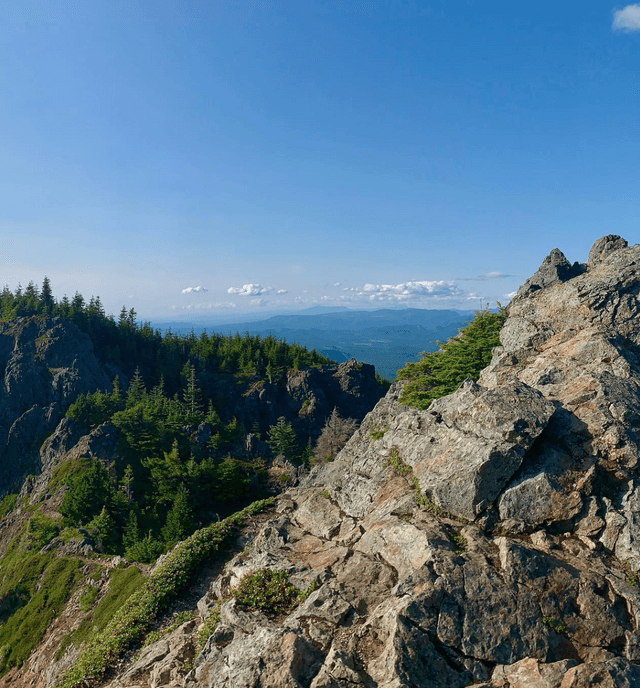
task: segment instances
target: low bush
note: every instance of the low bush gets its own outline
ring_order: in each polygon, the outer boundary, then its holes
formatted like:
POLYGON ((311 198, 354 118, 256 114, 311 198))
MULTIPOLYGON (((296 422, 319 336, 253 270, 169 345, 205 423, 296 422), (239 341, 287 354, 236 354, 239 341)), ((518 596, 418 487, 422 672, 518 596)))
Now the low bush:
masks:
POLYGON ((454 392, 467 377, 476 381, 482 371, 491 361, 492 349, 500 344, 499 333, 507 315, 502 308, 496 313, 485 310, 477 312, 474 320, 456 336, 441 345, 440 351, 425 353, 419 362, 406 364, 397 374, 398 379, 407 381, 399 400, 402 404, 425 410, 433 400, 454 392))

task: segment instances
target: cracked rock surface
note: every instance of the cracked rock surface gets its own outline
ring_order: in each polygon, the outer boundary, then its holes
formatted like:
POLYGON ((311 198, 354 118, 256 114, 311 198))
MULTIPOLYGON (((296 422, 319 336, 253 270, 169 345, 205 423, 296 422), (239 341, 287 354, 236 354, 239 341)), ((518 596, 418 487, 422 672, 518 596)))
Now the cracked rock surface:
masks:
POLYGON ((115 679, 111 686, 183 686, 187 688, 432 688, 568 688, 640 686, 640 594, 637 581, 640 570, 640 246, 629 247, 621 237, 607 236, 595 243, 586 264, 570 263, 556 248, 509 305, 500 345, 477 383, 466 381, 457 392, 420 411, 399 405, 400 385, 395 384, 367 417, 334 462, 317 466, 299 486, 281 495, 275 515, 265 523, 248 548, 229 562, 197 606, 203 620, 216 608, 221 621, 182 675, 161 663, 180 654, 170 641, 154 651, 164 658, 115 679), (275 617, 242 608, 229 592, 245 574, 264 568, 285 571, 297 589, 313 591, 288 613, 275 617))

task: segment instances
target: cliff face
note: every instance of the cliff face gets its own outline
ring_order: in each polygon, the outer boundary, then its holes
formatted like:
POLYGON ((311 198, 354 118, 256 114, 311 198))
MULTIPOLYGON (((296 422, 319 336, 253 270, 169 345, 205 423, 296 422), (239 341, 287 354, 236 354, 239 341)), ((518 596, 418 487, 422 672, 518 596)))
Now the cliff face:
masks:
POLYGON ((45 438, 53 432, 69 405, 81 394, 109 388, 111 383, 110 377, 95 356, 90 338, 73 324, 58 317, 20 318, 0 325, 0 495, 10 491, 18 486, 26 474, 40 472, 39 450, 45 438))
POLYGON ((461 688, 469 685, 520 688, 567 688, 640 685, 640 598, 637 573, 640 569, 640 494, 638 429, 640 425, 640 248, 611 235, 595 243, 586 265, 571 264, 555 250, 510 304, 499 347, 477 384, 469 382, 422 412, 399 405, 397 385, 379 402, 335 461, 315 469, 301 486, 284 493, 272 518, 212 582, 197 608, 201 621, 214 612, 220 620, 199 654, 193 649, 198 621, 190 621, 148 649, 109 686, 185 686, 191 688, 344 688, 359 685, 381 688, 461 688), (289 613, 275 618, 241 605, 231 593, 246 573, 266 568, 285 571, 299 590, 315 589, 289 613))

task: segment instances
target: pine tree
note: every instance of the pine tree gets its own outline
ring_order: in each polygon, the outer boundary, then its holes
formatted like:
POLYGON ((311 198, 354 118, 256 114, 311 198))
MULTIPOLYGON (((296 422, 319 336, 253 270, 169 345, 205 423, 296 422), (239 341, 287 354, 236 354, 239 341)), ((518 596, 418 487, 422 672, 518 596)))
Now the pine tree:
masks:
POLYGON ((181 485, 175 497, 172 508, 167 515, 166 523, 162 530, 162 534, 165 542, 169 543, 176 542, 183 539, 190 533, 192 525, 192 512, 189 503, 189 496, 185 487, 181 485))
POLYGON ((299 448, 296 434, 291 423, 287 421, 284 417, 280 417, 275 425, 271 426, 268 433, 269 437, 267 442, 274 455, 284 455, 287 460, 294 461, 298 458, 299 448))
POLYGON ((203 416, 200 401, 200 393, 197 384, 195 367, 190 363, 186 363, 181 374, 186 380, 186 387, 183 396, 183 401, 185 408, 185 422, 189 425, 196 425, 203 421, 203 416))
POLYGON ((42 306, 43 312, 48 313, 52 313, 54 309, 55 303, 52 292, 49 278, 45 275, 40 293, 40 299, 42 306))
POLYGON ((64 518, 65 525, 87 524, 101 512, 102 508, 112 503, 114 490, 112 480, 106 467, 97 459, 93 459, 89 467, 71 475, 69 483, 69 491, 64 495, 59 509, 64 518))
POLYGON ((123 534, 123 543, 125 550, 135 546, 139 542, 140 538, 137 516, 135 511, 133 508, 129 513, 123 534))
POLYGON ((115 521, 104 505, 101 512, 91 520, 87 527, 89 531, 97 541, 98 550, 106 552, 114 552, 116 545, 115 521))
POLYGON ((127 391, 126 402, 126 408, 130 408, 134 406, 144 399, 147 395, 146 387, 138 366, 137 367, 131 380, 127 391))

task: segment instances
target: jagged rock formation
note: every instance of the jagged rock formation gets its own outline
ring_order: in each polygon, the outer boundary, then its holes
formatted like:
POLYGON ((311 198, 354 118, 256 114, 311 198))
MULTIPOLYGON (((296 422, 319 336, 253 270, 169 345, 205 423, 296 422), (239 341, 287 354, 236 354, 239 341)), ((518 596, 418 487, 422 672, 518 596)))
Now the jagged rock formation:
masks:
MULTIPOLYGON (((220 622, 188 672, 171 635, 161 650, 152 645, 126 673, 113 680, 110 686, 184 686, 190 688, 344 688, 359 685, 381 688, 460 688, 471 685, 499 688, 579 688, 591 686, 640 686, 640 596, 637 573, 640 569, 640 493, 638 429, 640 425, 640 246, 629 247, 620 237, 608 236, 594 244, 587 264, 571 266, 557 249, 511 303, 499 346, 478 384, 467 382, 454 394, 434 402, 426 412, 399 405, 397 384, 366 418, 337 459, 314 470, 303 484, 282 496, 276 512, 245 551, 231 560, 197 606, 202 619, 219 606, 220 622), (298 589, 316 589, 283 619, 243 609, 229 593, 245 574, 263 568, 286 571, 298 589)), ((173 633, 190 636, 186 625, 173 633)))
POLYGON ((376 381, 374 365, 358 363, 354 358, 339 365, 329 364, 303 370, 289 370, 285 385, 262 381, 254 384, 240 399, 233 402, 233 414, 249 429, 256 422, 264 432, 282 416, 291 421, 299 436, 310 436, 316 440, 333 409, 337 408, 341 416, 361 420, 382 396, 380 384, 376 381))
POLYGON ((0 495, 10 491, 20 483, 26 474, 40 473, 38 453, 43 440, 53 432, 69 405, 81 394, 109 388, 113 374, 109 375, 95 356, 90 338, 73 324, 58 317, 20 318, 0 325, 0 451, 0 495))
MULTIPOLYGON (((621 237, 607 236, 595 243, 586 264, 571 264, 555 249, 509 305, 500 345, 477 383, 466 381, 456 393, 438 400, 423 412, 398 404, 402 383, 397 383, 366 418, 335 461, 316 467, 299 486, 282 494, 273 515, 236 547, 237 554, 212 576, 197 605, 197 616, 148 646, 109 678, 108 688, 351 688, 358 685, 374 688, 568 688, 640 686, 640 471, 640 246, 629 247, 621 237), (297 589, 309 591, 289 612, 274 616, 242 606, 231 593, 245 574, 266 568, 286 572, 297 589), (202 648, 197 637, 205 619, 220 618, 202 648)), ((36 651, 28 662, 28 673, 11 675, 13 685, 55 686, 56 671, 44 669, 36 651)), ((66 450, 78 446, 72 426, 63 426, 50 442, 66 450)), ((77 450, 109 451, 109 435, 104 429, 77 450)), ((78 651, 71 649, 60 658, 59 670, 71 664, 78 651)))

